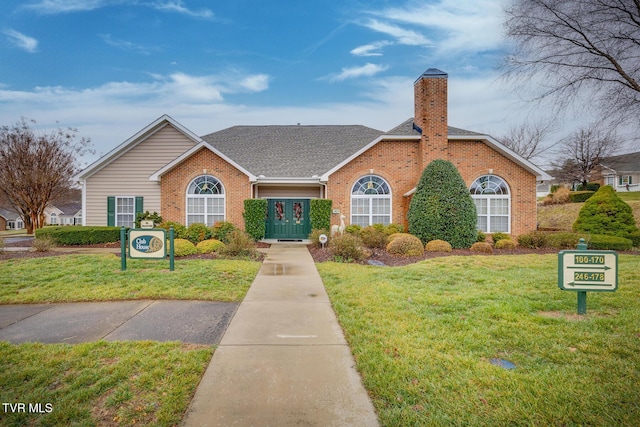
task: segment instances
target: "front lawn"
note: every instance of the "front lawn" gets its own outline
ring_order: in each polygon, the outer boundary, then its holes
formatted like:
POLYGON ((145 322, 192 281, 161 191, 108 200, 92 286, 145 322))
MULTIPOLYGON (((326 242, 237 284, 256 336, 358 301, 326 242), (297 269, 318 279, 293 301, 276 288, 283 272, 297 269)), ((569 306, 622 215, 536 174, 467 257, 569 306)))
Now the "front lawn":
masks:
POLYGON ((136 425, 172 426, 179 424, 194 394, 213 352, 213 347, 195 346, 175 343, 135 342, 120 342, 110 343, 102 341, 77 345, 32 343, 16 345, 0 342, 0 399, 3 403, 0 425, 7 426, 113 426, 136 425))
POLYGON ((584 425, 637 426, 640 422, 640 256, 619 255, 619 290, 614 293, 588 293, 587 316, 576 316, 576 293, 557 288, 557 259, 555 255, 445 257, 432 259, 410 266, 391 268, 331 263, 316 264, 323 280, 382 424, 386 426, 501 425, 584 425), (497 359, 512 362, 517 368, 509 370, 494 364, 497 359))
POLYGON ((229 302, 240 302, 244 297, 260 267, 260 262, 233 260, 175 260, 175 271, 171 272, 167 261, 128 259, 126 272, 120 271, 120 258, 110 254, 93 255, 74 255, 0 261, 0 304, 27 303, 148 299, 190 299, 229 302))

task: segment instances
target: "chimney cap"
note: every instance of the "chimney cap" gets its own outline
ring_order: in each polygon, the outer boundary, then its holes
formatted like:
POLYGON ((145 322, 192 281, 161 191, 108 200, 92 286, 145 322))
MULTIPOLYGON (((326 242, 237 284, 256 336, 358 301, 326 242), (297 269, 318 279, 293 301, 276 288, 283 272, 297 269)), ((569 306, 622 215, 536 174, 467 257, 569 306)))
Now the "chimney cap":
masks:
POLYGON ((448 78, 448 74, 445 72, 435 68, 428 68, 416 81, 416 82, 424 78, 448 78))

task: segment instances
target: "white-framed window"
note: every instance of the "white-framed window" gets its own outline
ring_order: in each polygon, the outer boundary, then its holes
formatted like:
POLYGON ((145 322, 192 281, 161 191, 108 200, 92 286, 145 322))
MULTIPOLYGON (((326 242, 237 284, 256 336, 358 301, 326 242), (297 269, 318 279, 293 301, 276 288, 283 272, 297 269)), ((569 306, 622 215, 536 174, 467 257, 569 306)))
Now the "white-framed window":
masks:
POLYGON ((50 215, 50 224, 52 225, 54 225, 58 224, 58 218, 56 213, 54 212, 53 211, 50 215))
POLYGON ((620 178, 620 185, 624 186, 632 184, 632 179, 631 175, 622 175, 620 178))
POLYGON ((477 212, 477 229, 487 233, 500 232, 510 233, 510 193, 507 183, 501 178, 494 175, 486 175, 480 177, 473 182, 470 188, 470 192, 476 206, 477 212))
POLYGON ((382 224, 387 225, 391 223, 392 213, 391 190, 386 180, 379 176, 375 175, 366 175, 358 180, 352 188, 351 195, 351 216, 350 223, 364 227, 375 224, 382 224))
POLYGON ((187 208, 186 206, 187 217, 186 224, 188 226, 194 223, 203 223, 210 227, 216 222, 225 220, 225 192, 222 183, 216 178, 210 175, 202 175, 195 178, 187 187, 187 208))
POLYGON ((609 185, 610 186, 615 187, 615 176, 609 175, 611 176, 606 176, 606 180, 605 185, 609 185))
POLYGON ((133 228, 135 224, 135 197, 129 196, 116 196, 115 199, 115 225, 119 227, 124 227, 133 228))

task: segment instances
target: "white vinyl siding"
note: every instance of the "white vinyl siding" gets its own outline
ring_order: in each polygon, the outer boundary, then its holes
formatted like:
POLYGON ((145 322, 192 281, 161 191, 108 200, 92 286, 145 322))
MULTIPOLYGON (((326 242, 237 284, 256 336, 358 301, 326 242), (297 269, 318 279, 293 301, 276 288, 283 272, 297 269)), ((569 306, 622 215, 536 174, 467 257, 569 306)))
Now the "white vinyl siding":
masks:
POLYGON ((160 183, 148 180, 151 175, 195 145, 194 141, 190 139, 170 125, 166 125, 96 173, 88 178, 86 182, 86 207, 84 213, 86 225, 107 225, 107 197, 119 194, 133 194, 144 197, 144 209, 152 212, 156 211, 161 214, 160 183))

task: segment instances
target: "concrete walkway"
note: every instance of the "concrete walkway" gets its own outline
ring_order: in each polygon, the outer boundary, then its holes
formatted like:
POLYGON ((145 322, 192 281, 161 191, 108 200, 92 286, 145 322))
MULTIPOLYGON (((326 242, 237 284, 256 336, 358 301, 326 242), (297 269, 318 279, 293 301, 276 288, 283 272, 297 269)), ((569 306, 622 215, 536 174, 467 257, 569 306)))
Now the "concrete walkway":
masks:
POLYGON ((349 348, 336 318, 313 260, 305 246, 300 244, 278 243, 271 246, 261 269, 225 333, 199 386, 182 426, 379 426, 371 401, 362 384, 349 348))

